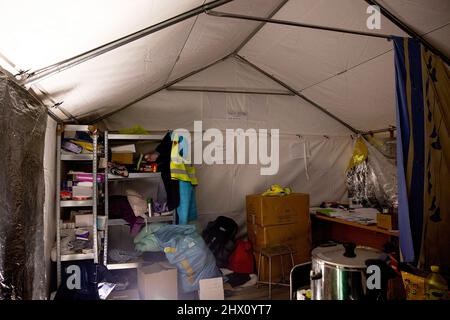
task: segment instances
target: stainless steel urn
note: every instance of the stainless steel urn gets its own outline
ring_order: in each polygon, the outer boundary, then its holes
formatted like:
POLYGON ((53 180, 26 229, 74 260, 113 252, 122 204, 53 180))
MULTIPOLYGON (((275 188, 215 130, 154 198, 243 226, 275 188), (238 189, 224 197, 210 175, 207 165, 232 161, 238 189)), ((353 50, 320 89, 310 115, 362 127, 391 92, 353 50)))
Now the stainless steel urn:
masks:
POLYGON ((355 246, 355 244, 346 244, 342 245, 334 244, 315 248, 312 252, 311 286, 312 300, 359 300, 364 298, 367 293, 367 276, 366 271, 367 269, 366 260, 381 260, 385 259, 386 255, 380 251, 372 248, 360 246, 355 246))

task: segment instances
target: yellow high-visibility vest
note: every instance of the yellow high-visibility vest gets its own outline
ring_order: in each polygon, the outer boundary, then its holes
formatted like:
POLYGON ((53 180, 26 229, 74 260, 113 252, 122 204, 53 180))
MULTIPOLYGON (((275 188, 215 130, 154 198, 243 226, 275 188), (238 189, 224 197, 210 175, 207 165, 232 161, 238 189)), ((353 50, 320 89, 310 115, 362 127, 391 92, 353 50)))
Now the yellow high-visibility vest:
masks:
POLYGON ((189 182, 193 185, 198 185, 198 181, 196 177, 195 171, 195 167, 189 163, 180 155, 179 151, 179 138, 177 134, 173 133, 172 138, 171 160, 170 162, 171 180, 179 180, 189 182))

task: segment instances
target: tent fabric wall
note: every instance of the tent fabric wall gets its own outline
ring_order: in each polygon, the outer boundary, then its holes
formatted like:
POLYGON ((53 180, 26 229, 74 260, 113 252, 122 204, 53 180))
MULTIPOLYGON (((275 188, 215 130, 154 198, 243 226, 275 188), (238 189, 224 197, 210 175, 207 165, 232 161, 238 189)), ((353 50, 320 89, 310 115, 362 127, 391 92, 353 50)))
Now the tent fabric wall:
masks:
POLYGON ((307 136, 300 139, 296 136, 285 135, 280 138, 280 169, 277 175, 269 176, 260 176, 259 165, 201 165, 197 167, 199 183, 197 194, 199 216, 198 219, 203 228, 209 220, 210 222, 220 215, 232 217, 240 227, 240 235, 246 235, 246 218, 245 195, 261 193, 273 184, 278 184, 291 187, 295 192, 309 193, 311 205, 317 206, 323 201, 341 201, 347 198, 347 191, 345 183, 345 169, 352 152, 353 140, 349 137, 337 137, 325 138, 321 136, 307 136), (305 170, 304 159, 291 159, 291 146, 298 143, 302 144, 306 141, 311 154, 308 160, 308 179, 305 170))
POLYGON ((43 210, 44 196, 43 157, 47 114, 44 106, 31 97, 24 89, 0 74, 0 138, 1 162, 4 168, 0 172, 0 299, 42 299, 46 298, 45 291, 44 245, 43 210))
MULTIPOLYGON (((245 195, 263 192, 272 184, 290 185, 296 192, 311 193, 311 205, 319 205, 321 201, 346 199, 345 169, 352 152, 353 142, 348 129, 295 96, 274 96, 243 94, 185 92, 169 91, 165 90, 103 121, 103 126, 111 130, 126 128, 138 124, 148 129, 157 131, 181 128, 192 130, 194 121, 202 120, 203 129, 216 128, 220 130, 241 128, 270 129, 280 129, 280 159, 279 172, 273 176, 260 176, 260 165, 208 165, 204 164, 197 166, 197 173, 200 183, 197 193, 199 217, 201 226, 221 215, 229 216, 236 220, 241 227, 241 233, 245 232, 245 195), (292 158, 292 148, 299 144, 302 151, 305 142, 310 154, 307 160, 309 180, 307 178, 304 158, 292 158), (230 111, 242 110, 242 118, 228 117, 230 111)), ((215 80, 208 75, 208 79, 214 84, 215 80)), ((247 83, 247 87, 252 87, 252 82, 247 83)), ((201 77, 195 81, 202 83, 201 77)), ((203 143, 204 148, 208 143, 203 143)))

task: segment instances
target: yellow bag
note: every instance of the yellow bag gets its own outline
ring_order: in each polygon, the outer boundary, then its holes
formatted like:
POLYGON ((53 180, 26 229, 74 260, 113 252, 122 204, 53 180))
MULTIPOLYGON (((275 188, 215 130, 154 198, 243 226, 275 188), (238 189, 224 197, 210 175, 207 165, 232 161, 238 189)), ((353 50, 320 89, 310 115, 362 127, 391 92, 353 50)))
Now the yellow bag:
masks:
POLYGON ((289 187, 283 188, 279 185, 272 185, 269 189, 262 194, 262 196, 276 196, 287 195, 293 192, 291 190, 289 187))
POLYGON ((364 141, 361 137, 359 137, 356 142, 354 148, 352 157, 347 168, 347 171, 350 170, 356 166, 360 164, 366 160, 368 156, 368 149, 364 141))

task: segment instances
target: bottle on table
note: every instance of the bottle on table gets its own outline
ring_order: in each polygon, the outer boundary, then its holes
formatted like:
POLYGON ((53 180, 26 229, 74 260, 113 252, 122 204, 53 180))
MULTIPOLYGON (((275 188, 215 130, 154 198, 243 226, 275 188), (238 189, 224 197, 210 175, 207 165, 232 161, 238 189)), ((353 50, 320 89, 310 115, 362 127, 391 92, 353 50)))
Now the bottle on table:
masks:
POLYGON ((447 283, 445 279, 439 272, 439 267, 434 265, 431 268, 431 272, 425 280, 425 296, 426 300, 446 300, 448 293, 448 287, 447 283))

